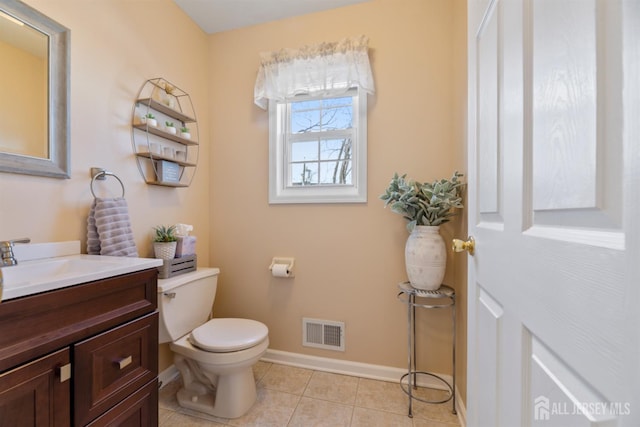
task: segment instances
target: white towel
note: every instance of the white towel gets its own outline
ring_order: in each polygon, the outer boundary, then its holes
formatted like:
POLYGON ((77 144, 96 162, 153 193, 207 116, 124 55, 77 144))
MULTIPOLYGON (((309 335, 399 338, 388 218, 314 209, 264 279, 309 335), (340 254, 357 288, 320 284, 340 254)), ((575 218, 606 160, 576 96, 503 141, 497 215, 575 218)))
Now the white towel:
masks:
POLYGON ((122 197, 118 198, 95 198, 92 204, 87 222, 87 253, 94 255, 103 255, 137 257, 138 253, 136 247, 130 222, 126 200, 122 197))

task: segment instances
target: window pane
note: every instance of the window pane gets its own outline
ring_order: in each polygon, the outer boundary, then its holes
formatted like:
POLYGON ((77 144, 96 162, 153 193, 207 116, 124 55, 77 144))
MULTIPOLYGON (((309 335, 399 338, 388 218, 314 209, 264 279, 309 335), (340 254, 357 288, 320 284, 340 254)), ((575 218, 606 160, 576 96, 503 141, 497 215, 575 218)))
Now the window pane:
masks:
POLYGON ((318 141, 303 141, 301 142, 295 142, 291 143, 291 162, 297 162, 313 160, 318 160, 318 141))
POLYGON ((312 131, 319 131, 321 123, 320 116, 320 110, 305 110, 296 112, 292 110, 291 117, 291 133, 302 133, 312 131))
POLYGON ((343 129, 348 129, 352 128, 353 118, 353 101, 352 97, 342 97, 320 100, 291 102, 290 127, 290 133, 301 133, 343 129))
POLYGON ((320 160, 328 160, 351 159, 351 138, 344 138, 346 139, 334 140, 320 140, 320 160))
POLYGON ((339 108, 334 108, 323 110, 322 115, 322 131, 332 130, 343 129, 348 129, 352 127, 352 107, 337 107, 339 108))
POLYGON ((322 162, 320 165, 320 184, 343 184, 350 185, 352 184, 351 161, 345 160, 346 161, 332 162, 322 162))
POLYGON ((314 162, 306 162, 304 163, 296 163, 290 165, 290 178, 292 186, 311 185, 318 184, 318 164, 314 162))

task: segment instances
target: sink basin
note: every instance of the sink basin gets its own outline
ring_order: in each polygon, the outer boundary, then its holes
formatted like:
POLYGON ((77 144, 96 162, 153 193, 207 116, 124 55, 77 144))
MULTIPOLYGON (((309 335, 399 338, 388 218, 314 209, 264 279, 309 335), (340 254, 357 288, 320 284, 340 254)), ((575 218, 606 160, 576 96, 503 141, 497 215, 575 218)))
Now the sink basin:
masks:
POLYGON ((97 270, 108 269, 117 264, 112 263, 81 259, 77 258, 62 258, 36 262, 26 262, 10 268, 3 268, 4 285, 5 289, 9 289, 20 286, 31 285, 38 283, 57 280, 72 275, 83 275, 91 273, 97 270))
POLYGON ((2 267, 3 287, 1 297, 2 301, 10 299, 88 282, 114 276, 133 272, 162 265, 162 260, 142 258, 134 258, 76 254, 67 256, 39 259, 21 262, 17 266, 2 267))

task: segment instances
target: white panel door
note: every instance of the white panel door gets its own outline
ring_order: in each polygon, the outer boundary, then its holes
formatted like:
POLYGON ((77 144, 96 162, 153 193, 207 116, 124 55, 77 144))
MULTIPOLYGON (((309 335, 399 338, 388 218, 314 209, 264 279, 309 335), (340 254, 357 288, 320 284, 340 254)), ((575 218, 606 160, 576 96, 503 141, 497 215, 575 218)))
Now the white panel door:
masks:
POLYGON ((640 426, 640 130, 640 29, 640 1, 630 0, 468 0, 469 100, 468 230, 476 239, 475 256, 469 256, 468 309, 468 371, 467 424, 472 427, 555 426, 640 426))

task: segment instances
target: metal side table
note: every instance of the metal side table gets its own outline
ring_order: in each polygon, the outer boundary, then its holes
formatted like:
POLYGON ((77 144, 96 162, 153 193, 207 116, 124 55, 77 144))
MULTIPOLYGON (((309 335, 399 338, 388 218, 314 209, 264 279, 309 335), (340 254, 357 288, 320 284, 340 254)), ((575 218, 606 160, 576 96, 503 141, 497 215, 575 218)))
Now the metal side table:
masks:
POLYGON ((398 285, 400 291, 396 297, 407 305, 408 327, 408 372, 401 377, 400 382, 401 389, 409 396, 408 416, 413 417, 412 408, 413 398, 426 403, 441 404, 452 400, 452 413, 457 415, 455 401, 455 376, 456 326, 455 303, 455 291, 447 285, 443 285, 438 289, 433 291, 417 289, 411 286, 409 282, 403 282, 398 285), (445 379, 435 374, 423 371, 418 371, 416 367, 416 331, 415 308, 438 309, 451 308, 452 318, 452 333, 453 337, 452 352, 452 384, 448 383, 445 379), (413 390, 417 388, 417 380, 419 375, 428 376, 442 382, 448 392, 447 397, 441 400, 428 400, 415 396, 413 390), (407 378, 406 383, 403 381, 407 378))

